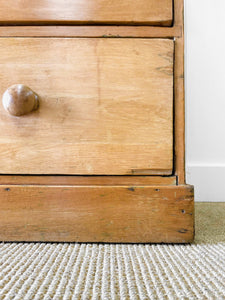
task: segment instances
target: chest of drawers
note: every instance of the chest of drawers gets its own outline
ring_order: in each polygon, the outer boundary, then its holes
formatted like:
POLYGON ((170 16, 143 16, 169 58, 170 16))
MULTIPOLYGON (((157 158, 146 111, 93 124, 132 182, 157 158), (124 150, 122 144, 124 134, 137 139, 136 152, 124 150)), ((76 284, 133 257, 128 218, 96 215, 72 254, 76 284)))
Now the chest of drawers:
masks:
POLYGON ((88 242, 162 242, 186 243, 193 240, 193 187, 185 183, 184 150, 183 4, 182 0, 143 0, 136 2, 128 0, 117 1, 99 0, 36 1, 31 5, 29 1, 14 1, 10 0, 1 4, 0 17, 0 91, 3 99, 0 108, 0 171, 0 241, 65 241, 88 242))

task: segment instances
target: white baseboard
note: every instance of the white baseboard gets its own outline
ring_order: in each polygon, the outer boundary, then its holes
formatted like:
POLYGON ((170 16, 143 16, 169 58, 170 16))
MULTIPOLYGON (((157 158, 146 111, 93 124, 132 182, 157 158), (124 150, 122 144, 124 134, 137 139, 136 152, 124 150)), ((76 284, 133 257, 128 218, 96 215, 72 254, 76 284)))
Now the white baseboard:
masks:
POLYGON ((193 184, 195 189, 195 201, 208 202, 225 202, 225 165, 220 166, 210 165, 186 165, 186 180, 188 184, 193 184))

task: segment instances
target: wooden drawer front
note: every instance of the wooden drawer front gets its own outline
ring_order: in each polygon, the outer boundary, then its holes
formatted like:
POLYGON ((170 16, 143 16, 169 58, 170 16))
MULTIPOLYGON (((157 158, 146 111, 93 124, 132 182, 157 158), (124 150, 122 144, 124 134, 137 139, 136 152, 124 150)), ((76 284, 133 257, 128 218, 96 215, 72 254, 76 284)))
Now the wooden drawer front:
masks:
POLYGON ((0 16, 0 23, 23 24, 27 23, 32 24, 60 24, 64 23, 71 24, 150 24, 168 26, 172 24, 172 0, 137 0, 139 1, 129 0, 112 1, 106 0, 36 0, 32 1, 28 0, 9 0, 5 1, 1 1, 0 16))
POLYGON ((15 117, 6 112, 1 103, 0 112, 0 173, 5 174, 104 174, 108 175, 141 174, 171 174, 172 170, 173 150, 173 116, 173 54, 174 44, 172 40, 160 39, 100 39, 89 38, 85 39, 71 38, 0 38, 0 87, 1 95, 11 85, 21 83, 27 85, 40 96, 40 106, 38 110, 23 116, 15 117))

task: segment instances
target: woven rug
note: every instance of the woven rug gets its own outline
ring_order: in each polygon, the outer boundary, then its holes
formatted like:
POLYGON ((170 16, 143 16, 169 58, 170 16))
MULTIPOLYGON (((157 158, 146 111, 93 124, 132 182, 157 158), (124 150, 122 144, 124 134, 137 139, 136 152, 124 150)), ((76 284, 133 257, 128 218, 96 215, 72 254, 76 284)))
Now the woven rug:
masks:
POLYGON ((134 244, 130 245, 122 244, 87 244, 65 243, 0 243, 0 299, 104 299, 213 299, 225 299, 225 203, 196 203, 196 236, 195 243, 188 245, 166 245, 134 244))

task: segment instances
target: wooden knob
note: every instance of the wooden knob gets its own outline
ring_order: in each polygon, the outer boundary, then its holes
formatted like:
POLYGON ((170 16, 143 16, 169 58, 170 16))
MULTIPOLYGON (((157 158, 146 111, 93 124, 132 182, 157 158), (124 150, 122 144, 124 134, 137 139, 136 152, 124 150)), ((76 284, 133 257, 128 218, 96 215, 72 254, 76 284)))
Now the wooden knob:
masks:
POLYGON ((22 84, 15 84, 17 85, 13 85, 7 89, 3 95, 2 100, 5 110, 14 116, 19 116, 27 114, 31 112, 32 111, 37 109, 39 104, 39 98, 37 94, 28 87, 22 84))

